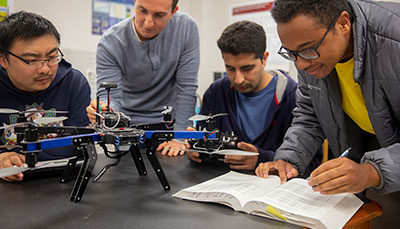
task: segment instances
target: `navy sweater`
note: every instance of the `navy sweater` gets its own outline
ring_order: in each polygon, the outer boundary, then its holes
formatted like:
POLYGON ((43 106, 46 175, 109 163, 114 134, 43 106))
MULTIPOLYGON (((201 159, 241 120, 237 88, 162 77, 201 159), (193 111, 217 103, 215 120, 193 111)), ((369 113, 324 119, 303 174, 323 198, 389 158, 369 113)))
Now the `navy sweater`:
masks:
MULTIPOLYGON (((258 148, 259 156, 258 163, 273 160, 275 152, 282 143, 287 129, 290 127, 293 118, 292 111, 295 106, 295 94, 297 87, 297 83, 286 74, 288 73, 281 71, 270 71, 270 73, 278 76, 274 100, 271 106, 269 115, 273 117, 262 134, 257 137, 253 142, 247 142, 254 145, 258 148)), ((240 129, 237 123, 236 110, 236 103, 234 94, 234 90, 229 81, 228 77, 224 77, 211 84, 211 85, 204 94, 202 106, 200 114, 207 115, 211 112, 213 114, 224 113, 228 113, 228 116, 220 116, 215 118, 217 128, 224 132, 229 132, 233 131, 241 142, 244 138, 244 130, 240 129)), ((315 159, 310 167, 315 168, 319 163, 319 159, 315 159)), ((203 124, 201 121, 199 125, 203 124)))
MULTIPOLYGON (((70 63, 63 60, 59 63, 55 78, 47 89, 34 94, 22 91, 18 89, 13 85, 4 69, 0 67, 0 108, 10 108, 18 110, 23 109, 36 108, 46 110, 67 111, 70 113, 64 114, 57 114, 57 116, 68 116, 67 120, 63 121, 64 126, 87 126, 89 122, 86 112, 86 108, 90 102, 90 87, 86 79, 81 72, 72 68, 70 63)), ((70 148, 58 148, 49 150, 38 154, 40 160, 46 160, 67 157, 72 153, 70 148)), ((16 123, 17 114, 0 114, 0 125, 16 123)), ((5 144, 7 140, 4 135, 3 131, 1 131, 1 144, 5 144)), ((54 116, 53 112, 42 116, 54 116)))

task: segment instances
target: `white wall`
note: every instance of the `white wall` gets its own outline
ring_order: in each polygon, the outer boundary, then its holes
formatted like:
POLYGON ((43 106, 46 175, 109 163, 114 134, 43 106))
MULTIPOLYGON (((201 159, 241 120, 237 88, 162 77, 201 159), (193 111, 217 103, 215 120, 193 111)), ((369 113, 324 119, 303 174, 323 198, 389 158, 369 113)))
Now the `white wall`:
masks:
POLYGON ((73 67, 77 68, 87 77, 92 88, 92 98, 95 98, 95 53, 97 44, 100 39, 100 35, 92 35, 91 31, 92 15, 92 0, 33 0, 13 0, 13 11, 16 12, 22 10, 38 13, 51 21, 57 28, 61 36, 61 44, 60 48, 65 55, 65 59, 72 63, 73 67))
MULTIPOLYGON (((91 34, 92 0, 13 0, 13 12, 24 10, 37 13, 52 21, 59 31, 61 35, 61 48, 64 53, 67 60, 72 63, 74 67, 80 70, 88 77, 91 82, 94 82, 95 60, 95 52, 100 36, 91 34)), ((179 0, 180 10, 189 14, 197 21, 200 33, 201 57, 201 63, 199 71, 199 94, 202 95, 212 81, 214 71, 224 71, 224 66, 216 42, 222 31, 229 23, 229 9, 232 4, 246 2, 251 2, 252 0, 179 0)), ((95 88, 91 90, 94 94, 95 88)))
POLYGON ((62 43, 62 47, 66 47, 70 49, 92 51, 95 49, 100 37, 96 35, 91 35, 92 0, 33 0, 14 0, 14 11, 24 10, 37 13, 52 21, 59 31, 61 35, 62 43))
MULTIPOLYGON (((100 36, 91 34, 92 0, 9 0, 13 5, 13 11, 25 10, 40 14, 54 23, 61 35, 61 47, 64 52, 66 59, 72 63, 74 67, 82 71, 89 79, 92 83, 94 82, 95 60, 95 52, 100 36)), ((232 4, 252 2, 254 0, 179 0, 180 11, 181 10, 191 15, 197 22, 200 33, 200 42, 201 62, 199 72, 199 94, 202 95, 212 81, 214 71, 224 71, 224 65, 218 48, 216 42, 222 31, 229 23, 229 11, 232 4)), ((291 74, 295 71, 292 65, 291 74)), ((400 2, 400 0, 391 0, 396 2, 400 2)), ((95 88, 93 88, 93 95, 95 92, 95 88)))
POLYGON ((190 14, 197 21, 200 32, 200 49, 201 59, 198 79, 199 77, 199 87, 198 91, 200 95, 203 95, 205 91, 212 82, 213 80, 213 71, 225 71, 224 64, 221 57, 221 54, 217 46, 216 42, 225 27, 229 24, 230 6, 239 3, 251 2, 254 0, 181 0, 180 2, 187 4, 182 6, 182 10, 190 14))

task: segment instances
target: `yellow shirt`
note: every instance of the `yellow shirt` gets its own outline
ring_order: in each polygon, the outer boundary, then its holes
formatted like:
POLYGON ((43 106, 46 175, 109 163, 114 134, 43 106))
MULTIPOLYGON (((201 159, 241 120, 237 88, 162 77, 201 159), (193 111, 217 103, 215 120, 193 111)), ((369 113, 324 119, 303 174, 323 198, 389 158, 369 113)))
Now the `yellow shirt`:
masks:
POLYGON ((335 67, 338 75, 338 79, 341 91, 342 97, 342 107, 345 113, 362 129, 370 133, 375 134, 370 120, 368 114, 363 96, 361 90, 360 86, 354 81, 353 76, 354 63, 353 58, 345 63, 338 63, 335 67))

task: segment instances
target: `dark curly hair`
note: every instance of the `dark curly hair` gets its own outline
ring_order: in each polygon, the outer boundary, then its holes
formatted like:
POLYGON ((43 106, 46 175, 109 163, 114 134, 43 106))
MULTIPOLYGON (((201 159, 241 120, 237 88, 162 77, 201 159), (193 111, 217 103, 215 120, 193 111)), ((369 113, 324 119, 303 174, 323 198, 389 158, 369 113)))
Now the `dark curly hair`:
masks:
POLYGON ((15 13, 8 16, 2 21, 0 23, 0 53, 5 54, 9 51, 14 41, 18 39, 27 40, 49 34, 54 36, 56 39, 58 44, 60 44, 60 35, 54 25, 48 20, 38 14, 22 11, 15 13))
MULTIPOLYGON (((352 10, 347 0, 277 0, 274 2, 274 6, 271 10, 272 16, 277 23, 287 23, 293 18, 299 15, 306 15, 311 16, 319 21, 320 24, 328 27, 332 22, 341 12, 346 11, 348 12, 350 16, 352 15, 352 10)), ((352 17, 351 18, 351 22, 353 20, 352 17)))
POLYGON ((263 27, 258 24, 254 22, 246 21, 238 21, 228 26, 222 33, 220 37, 217 42, 217 44, 222 53, 229 53, 235 55, 243 53, 254 53, 256 58, 262 58, 266 49, 266 35, 263 27))

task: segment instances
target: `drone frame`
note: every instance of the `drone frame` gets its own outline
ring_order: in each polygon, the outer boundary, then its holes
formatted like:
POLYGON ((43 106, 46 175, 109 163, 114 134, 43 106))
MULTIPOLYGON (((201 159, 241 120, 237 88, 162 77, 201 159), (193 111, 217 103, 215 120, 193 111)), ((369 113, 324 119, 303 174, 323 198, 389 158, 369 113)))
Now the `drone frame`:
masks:
MULTIPOLYGON (((160 123, 136 125, 134 129, 129 127, 129 117, 127 122, 123 121, 122 125, 128 125, 121 128, 109 128, 61 127, 38 127, 29 123, 27 127, 16 130, 17 136, 17 141, 22 147, 22 151, 26 157, 26 162, 30 168, 34 168, 37 161, 37 156, 42 150, 65 146, 74 146, 73 156, 83 155, 84 160, 73 188, 70 198, 70 201, 79 202, 82 198, 98 157, 95 146, 95 142, 99 144, 107 151, 105 144, 110 144, 119 145, 121 140, 129 147, 129 150, 122 153, 124 155, 130 152, 137 169, 140 176, 146 176, 147 172, 139 149, 139 145, 141 138, 145 138, 148 144, 146 154, 165 191, 170 190, 170 186, 166 177, 156 156, 156 150, 161 140, 170 140, 174 138, 189 139, 200 139, 203 141, 216 140, 217 138, 215 131, 175 131, 171 130, 174 122, 171 118, 172 107, 166 107, 162 113, 164 118, 160 123), (51 133, 56 133, 65 137, 38 140, 39 134, 48 134, 51 133)), ((61 183, 65 183, 70 175, 78 160, 78 157, 69 160, 60 180, 61 183)), ((118 86, 113 83, 102 83, 99 87, 104 87, 107 91, 108 100, 105 114, 115 113, 110 109, 110 90, 118 86)), ((98 175, 96 180, 100 178, 110 166, 119 164, 119 158, 112 164, 106 165, 98 175)), ((100 115, 99 111, 100 107, 98 95, 96 109, 96 120, 100 127, 100 115)), ((18 122, 27 122, 23 113, 19 112, 18 122)), ((118 119, 114 127, 119 127, 120 117, 118 114, 118 119)), ((102 121, 110 121, 112 124, 114 120, 110 119, 102 121)))
MULTIPOLYGON (((84 160, 70 196, 70 201, 79 202, 82 198, 98 157, 95 147, 95 143, 102 144, 115 144, 116 136, 111 132, 104 132, 96 133, 97 130, 92 128, 67 128, 69 131, 74 130, 75 132, 84 131, 94 133, 89 133, 49 139, 38 140, 36 137, 38 132, 46 132, 46 127, 37 127, 42 131, 32 130, 25 131, 25 138, 20 143, 22 146, 22 151, 26 156, 26 161, 29 167, 33 168, 37 160, 37 154, 43 150, 48 149, 65 146, 74 146, 75 148, 73 155, 83 154, 84 160), (30 131, 34 131, 35 133, 26 134, 30 131)), ((149 145, 147 149, 146 154, 165 191, 170 190, 170 186, 166 177, 156 156, 156 150, 161 140, 169 140, 176 138, 206 139, 215 140, 216 134, 205 131, 170 131, 166 130, 148 131, 133 129, 131 131, 127 131, 128 137, 136 137, 131 144, 129 151, 132 156, 137 169, 140 176, 146 176, 147 172, 138 145, 140 137, 144 137, 149 140, 149 145)), ((70 175, 78 160, 77 158, 69 160, 60 180, 61 183, 65 183, 70 175)), ((58 130, 66 127, 56 127, 50 130, 58 130)))

